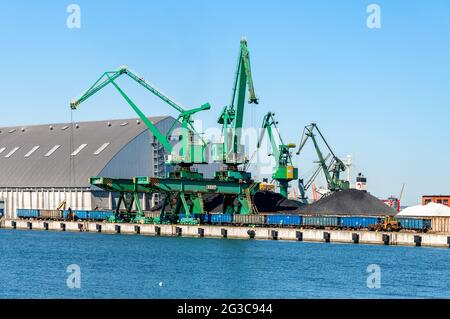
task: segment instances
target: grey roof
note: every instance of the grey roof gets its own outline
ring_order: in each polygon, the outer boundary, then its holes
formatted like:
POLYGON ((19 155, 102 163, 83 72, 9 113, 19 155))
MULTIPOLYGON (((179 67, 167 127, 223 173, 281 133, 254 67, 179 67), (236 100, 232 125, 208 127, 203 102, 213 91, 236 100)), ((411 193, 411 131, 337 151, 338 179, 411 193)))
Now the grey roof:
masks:
MULTIPOLYGON (((0 128, 0 187, 89 187, 89 177, 97 175, 120 150, 132 140, 147 129, 144 123, 138 123, 137 119, 124 119, 74 123, 72 127, 70 123, 24 126, 0 128), (69 155, 82 144, 87 144, 77 155, 71 156, 69 155), (111 143, 97 155, 93 155, 104 143, 111 143), (56 145, 61 145, 51 156, 44 156, 56 145), (36 146, 40 146, 29 157, 25 156, 36 146), (18 147, 16 151, 8 157, 11 151, 18 147)), ((162 116, 148 118, 155 124, 172 117, 162 116)))

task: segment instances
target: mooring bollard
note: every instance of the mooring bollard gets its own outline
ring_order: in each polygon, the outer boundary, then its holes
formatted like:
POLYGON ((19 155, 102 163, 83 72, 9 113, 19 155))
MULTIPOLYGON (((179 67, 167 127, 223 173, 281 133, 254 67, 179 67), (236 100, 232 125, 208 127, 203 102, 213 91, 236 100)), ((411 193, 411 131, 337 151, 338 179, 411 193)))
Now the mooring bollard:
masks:
POLYGON ((277 240, 278 238, 278 231, 274 230, 271 231, 271 236, 273 240, 277 240))
POLYGON ((422 237, 418 235, 415 235, 414 238, 414 242, 416 246, 421 246, 422 241, 422 237))
POLYGON ((323 238, 326 243, 329 243, 330 241, 330 233, 328 232, 324 232, 323 234, 323 238))
POLYGON ((198 234, 200 237, 204 237, 204 229, 202 228, 198 228, 198 234))
POLYGON ((45 230, 47 230, 48 232, 49 228, 49 224, 46 222, 43 223, 44 229, 45 230))
POLYGON ((250 239, 254 239, 256 234, 257 233, 253 230, 248 230, 247 233, 248 234, 250 239))
POLYGON ((13 229, 16 229, 17 227, 17 225, 15 221, 12 221, 11 226, 12 224, 13 229))
POLYGON ((60 227, 62 231, 66 231, 66 224, 64 223, 60 223, 60 227))
POLYGON ((382 237, 383 242, 385 245, 389 245, 390 241, 390 236, 386 234, 383 234, 382 237))
POLYGON ((32 227, 32 222, 27 222, 27 227, 30 231, 31 230, 33 226, 32 227))
POLYGON ((102 225, 98 224, 96 224, 96 228, 97 232, 101 233, 102 231, 102 225))
POLYGON ((447 243, 450 249, 450 236, 448 236, 447 239, 447 243))
POLYGON ((178 236, 182 236, 182 228, 180 227, 176 227, 176 235, 178 236))
POLYGON ((222 228, 221 230, 221 234, 223 238, 227 238, 227 229, 222 228))
POLYGON ((359 234, 357 233, 353 233, 352 236, 352 241, 354 244, 358 244, 359 242, 359 234))
POLYGON ((121 226, 119 225, 115 225, 115 232, 119 234, 120 232, 121 234, 121 226))
POLYGON ((296 237, 297 241, 302 241, 303 239, 303 233, 300 231, 296 231, 296 237))
POLYGON ((156 236, 160 236, 161 234, 161 230, 160 226, 155 226, 155 234, 156 236))
POLYGON ((134 226, 134 231, 135 229, 136 234, 140 234, 141 229, 140 226, 134 226))

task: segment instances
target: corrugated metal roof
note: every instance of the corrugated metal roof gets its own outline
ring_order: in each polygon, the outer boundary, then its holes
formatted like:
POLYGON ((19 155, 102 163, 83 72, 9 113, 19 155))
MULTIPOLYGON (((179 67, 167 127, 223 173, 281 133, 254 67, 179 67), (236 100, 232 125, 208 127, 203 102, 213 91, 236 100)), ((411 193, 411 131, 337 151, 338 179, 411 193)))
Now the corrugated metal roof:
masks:
MULTIPOLYGON (((70 123, 24 126, 0 128, 0 150, 4 149, 0 154, 0 187, 89 187, 89 177, 97 175, 119 151, 133 139, 147 129, 146 125, 135 119, 124 119, 122 120, 112 120, 74 123, 72 128, 70 123)), ((169 117, 162 116, 148 118, 155 124, 169 117)))

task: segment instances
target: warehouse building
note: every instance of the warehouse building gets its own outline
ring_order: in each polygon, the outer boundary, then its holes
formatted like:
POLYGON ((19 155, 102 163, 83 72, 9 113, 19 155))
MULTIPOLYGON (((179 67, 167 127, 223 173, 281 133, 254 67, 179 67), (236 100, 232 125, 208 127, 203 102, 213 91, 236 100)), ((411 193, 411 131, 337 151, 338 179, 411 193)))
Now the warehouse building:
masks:
MULTIPOLYGON (((16 209, 22 208, 33 209, 53 209, 70 208, 80 210, 107 209, 116 209, 118 194, 91 188, 89 181, 90 176, 105 176, 115 178, 130 178, 134 176, 147 176, 164 177, 171 167, 165 164, 165 158, 167 154, 162 146, 140 120, 136 119, 116 120, 0 128, 0 198, 5 216, 12 218, 16 217, 16 209)), ((165 134, 176 120, 169 116, 149 118, 161 133, 165 134)), ((141 194, 140 200, 144 210, 156 204, 160 194, 141 194)), ((196 168, 207 177, 212 177, 217 165, 200 165, 196 168)))

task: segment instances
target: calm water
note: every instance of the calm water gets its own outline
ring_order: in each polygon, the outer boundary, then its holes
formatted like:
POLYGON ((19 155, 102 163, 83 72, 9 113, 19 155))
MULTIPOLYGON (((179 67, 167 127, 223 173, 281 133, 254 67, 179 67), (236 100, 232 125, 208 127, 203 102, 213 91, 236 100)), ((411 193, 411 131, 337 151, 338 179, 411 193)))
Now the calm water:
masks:
POLYGON ((158 237, 34 231, 7 230, 1 229, 0 234, 0 298, 257 298, 427 298, 450 298, 450 249, 381 246, 270 241, 158 237), (381 289, 371 289, 367 288, 367 268, 368 264, 378 264, 381 270, 381 289), (66 281, 68 277, 67 266, 71 264, 78 264, 81 269, 81 289, 68 289, 66 281))

